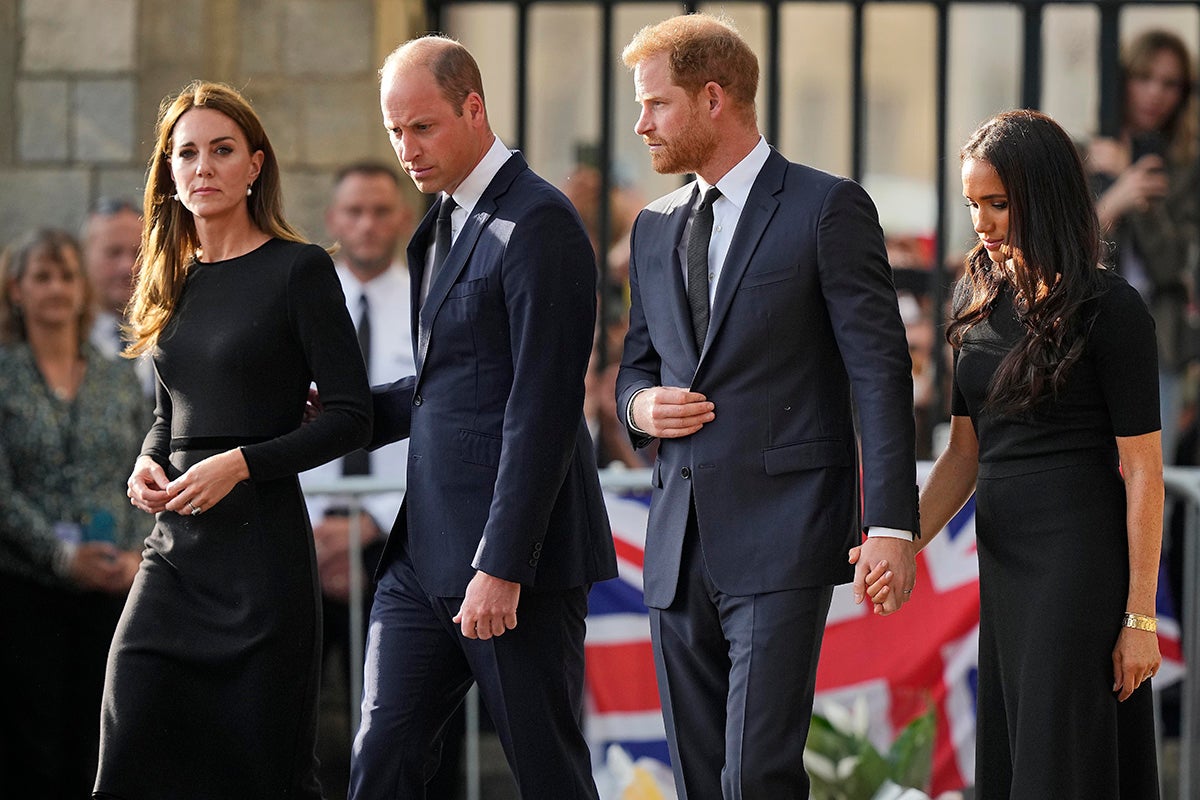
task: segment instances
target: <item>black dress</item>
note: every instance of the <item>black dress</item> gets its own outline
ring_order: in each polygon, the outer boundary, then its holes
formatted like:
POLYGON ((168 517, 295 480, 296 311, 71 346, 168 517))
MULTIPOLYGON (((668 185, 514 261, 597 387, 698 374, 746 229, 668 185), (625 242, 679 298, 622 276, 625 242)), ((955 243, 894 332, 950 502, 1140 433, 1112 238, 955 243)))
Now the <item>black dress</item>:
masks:
POLYGON ((192 263, 176 310, 163 333, 154 356, 158 379, 156 420, 142 447, 174 478, 201 459, 240 445, 251 474, 221 501, 195 516, 160 512, 110 651, 102 715, 100 766, 95 788, 98 795, 133 800, 259 800, 320 797, 314 754, 319 673, 320 601, 311 531, 296 474, 364 445, 371 422, 369 390, 354 331, 330 258, 318 247, 273 239, 251 253, 224 262, 192 263), (308 388, 316 380, 325 412, 311 424, 301 425, 308 388))
POLYGON ((1146 799, 1158 797, 1151 685, 1146 681, 1124 704, 1116 701, 1111 655, 1121 629, 1129 578, 1126 500, 1114 437, 1147 434, 1159 429, 1156 348, 1153 323, 1140 297, 1120 276, 1103 271, 1104 294, 1082 307, 1083 319, 1092 319, 1084 355, 1070 370, 1063 393, 1024 415, 1000 415, 983 409, 987 387, 1003 356, 1020 340, 1023 328, 1014 311, 1011 291, 1003 291, 989 319, 968 331, 957 359, 952 413, 971 417, 979 444, 976 516, 981 598, 976 767, 977 797, 986 800, 1146 799))

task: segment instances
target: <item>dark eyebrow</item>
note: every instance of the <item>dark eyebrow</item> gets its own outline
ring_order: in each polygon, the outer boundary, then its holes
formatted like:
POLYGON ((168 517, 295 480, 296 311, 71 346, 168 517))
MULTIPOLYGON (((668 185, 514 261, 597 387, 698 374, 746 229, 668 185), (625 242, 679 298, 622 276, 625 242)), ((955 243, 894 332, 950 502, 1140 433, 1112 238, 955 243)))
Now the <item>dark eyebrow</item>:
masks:
MULTIPOLYGON (((225 135, 227 136, 216 137, 209 142, 210 145, 225 141, 236 141, 235 137, 231 135, 225 135)), ((177 147, 180 148, 190 146, 195 146, 194 143, 189 141, 178 144, 177 147)))

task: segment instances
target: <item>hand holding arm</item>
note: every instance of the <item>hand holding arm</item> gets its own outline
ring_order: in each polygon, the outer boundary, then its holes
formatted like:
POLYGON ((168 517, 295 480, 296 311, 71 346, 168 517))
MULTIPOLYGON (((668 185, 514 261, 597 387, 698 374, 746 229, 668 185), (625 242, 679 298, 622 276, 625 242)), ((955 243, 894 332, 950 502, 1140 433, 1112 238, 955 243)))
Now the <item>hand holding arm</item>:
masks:
POLYGON ((638 391, 630 402, 629 423, 649 435, 658 438, 677 438, 693 434, 707 423, 715 419, 714 405, 702 394, 679 387, 656 386, 638 391))
POLYGON ((460 625, 463 635, 468 638, 486 640, 494 636, 498 636, 517 625, 517 609, 522 585, 477 571, 467 587, 464 599, 459 611, 452 621, 460 625))

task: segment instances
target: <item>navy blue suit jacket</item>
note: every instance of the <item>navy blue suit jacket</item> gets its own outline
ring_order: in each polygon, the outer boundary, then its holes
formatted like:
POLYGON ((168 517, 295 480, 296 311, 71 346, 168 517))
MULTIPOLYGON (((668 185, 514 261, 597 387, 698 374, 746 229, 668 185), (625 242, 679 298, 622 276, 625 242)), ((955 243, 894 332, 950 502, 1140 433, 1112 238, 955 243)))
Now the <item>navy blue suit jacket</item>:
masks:
MULTIPOLYGON (((641 388, 662 385, 690 387, 715 403, 715 419, 690 437, 660 440, 646 543, 644 578, 647 605, 666 609, 675 594, 685 530, 693 498, 705 562, 718 591, 742 595, 841 583, 853 577, 846 550, 858 543, 865 524, 917 531, 911 364, 876 210, 867 194, 854 182, 790 162, 773 150, 748 196, 718 282, 704 351, 696 352, 677 247, 696 194, 692 183, 656 201, 641 212, 631 233, 631 315, 617 386, 618 409, 624 420, 631 395, 641 388), (858 408, 865 478, 860 510, 859 459, 852 399, 858 408)), ((630 430, 635 446, 650 441, 630 430)))
POLYGON ((373 390, 376 414, 372 447, 409 436, 407 493, 381 561, 381 569, 403 544, 426 591, 438 596, 461 596, 476 570, 536 589, 561 589, 586 585, 616 575, 611 532, 600 488, 592 444, 582 413, 585 377, 594 335, 597 275, 591 246, 578 215, 563 194, 533 172, 518 152, 496 174, 466 222, 421 306, 419 298, 436 217, 437 203, 418 226, 407 251, 412 286, 416 375, 373 390))

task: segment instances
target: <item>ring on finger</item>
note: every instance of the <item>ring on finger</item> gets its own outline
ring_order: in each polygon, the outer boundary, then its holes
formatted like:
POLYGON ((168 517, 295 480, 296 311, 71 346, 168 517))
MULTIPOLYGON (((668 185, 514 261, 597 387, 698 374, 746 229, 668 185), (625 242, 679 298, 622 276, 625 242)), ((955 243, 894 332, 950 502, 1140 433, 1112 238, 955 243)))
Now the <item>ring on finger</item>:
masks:
POLYGON ((194 505, 191 501, 187 501, 187 505, 190 510, 190 514, 193 516, 199 515, 202 511, 201 507, 194 505))

